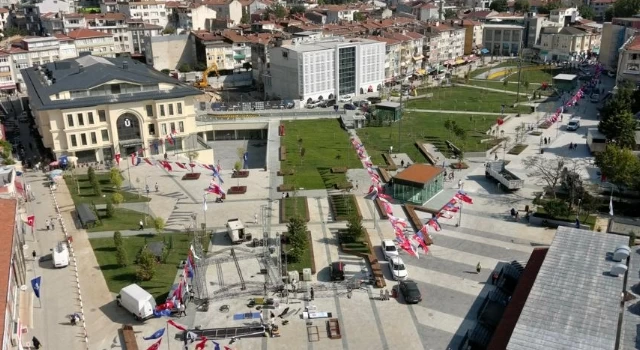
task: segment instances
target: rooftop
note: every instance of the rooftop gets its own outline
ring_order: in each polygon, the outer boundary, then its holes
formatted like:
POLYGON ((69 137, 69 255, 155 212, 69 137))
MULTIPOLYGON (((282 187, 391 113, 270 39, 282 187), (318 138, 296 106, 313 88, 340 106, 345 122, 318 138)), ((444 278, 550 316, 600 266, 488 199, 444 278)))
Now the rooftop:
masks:
POLYGON ((330 49, 335 49, 342 46, 349 46, 361 44, 381 44, 381 42, 373 40, 365 39, 351 39, 337 38, 333 38, 329 40, 322 40, 314 41, 307 43, 296 44, 288 45, 283 45, 282 48, 297 52, 305 52, 318 51, 330 49))
POLYGON ((394 180, 399 180, 416 184, 423 185, 427 183, 444 171, 444 168, 425 164, 412 164, 404 170, 400 172, 394 176, 394 180))
POLYGON ((577 79, 577 75, 571 74, 559 74, 555 76, 554 75, 553 80, 559 80, 572 81, 576 79, 577 79))
POLYGON ((111 34, 100 32, 100 31, 83 28, 82 29, 74 30, 68 33, 67 36, 72 39, 76 40, 83 39, 95 38, 106 37, 110 37, 114 36, 111 34))
POLYGON ((624 47, 624 49, 629 50, 640 50, 640 36, 634 36, 632 40, 627 43, 624 47))
POLYGON ((102 104, 132 102, 153 99, 166 99, 200 95, 201 91, 153 69, 137 61, 125 58, 106 58, 88 55, 49 63, 43 66, 26 68, 21 71, 26 84, 31 106, 37 110, 46 110, 88 107, 102 104), (90 97, 54 100, 50 97, 61 92, 86 90, 112 82, 116 81, 139 86, 158 86, 163 83, 171 86, 166 89, 149 89, 134 93, 125 93, 117 95, 108 94, 90 97), (51 84, 47 83, 41 75, 46 72, 51 80, 51 84))
POLYGON ((507 350, 524 350, 539 349, 552 350, 559 349, 602 350, 615 349, 620 311, 620 298, 624 283, 624 277, 612 277, 609 272, 616 263, 606 256, 618 247, 628 243, 627 237, 560 226, 551 245, 535 281, 507 346, 507 350))
MULTIPOLYGON (((8 295, 8 286, 11 279, 10 272, 12 264, 12 258, 13 244, 17 204, 14 199, 0 199, 0 240, 3 242, 0 246, 0 309, 3 313, 6 312, 8 295)), ((5 325, 5 316, 0 317, 0 329, 4 329, 5 325)), ((2 344, 3 346, 7 346, 7 344, 2 344)))

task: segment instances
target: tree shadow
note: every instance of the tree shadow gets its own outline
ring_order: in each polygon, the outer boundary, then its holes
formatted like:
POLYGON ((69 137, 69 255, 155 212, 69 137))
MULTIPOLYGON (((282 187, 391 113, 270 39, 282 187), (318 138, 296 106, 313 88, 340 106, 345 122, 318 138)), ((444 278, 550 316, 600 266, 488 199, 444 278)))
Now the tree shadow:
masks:
POLYGON ((94 249, 94 251, 107 252, 115 252, 116 250, 116 248, 114 247, 101 247, 94 249))

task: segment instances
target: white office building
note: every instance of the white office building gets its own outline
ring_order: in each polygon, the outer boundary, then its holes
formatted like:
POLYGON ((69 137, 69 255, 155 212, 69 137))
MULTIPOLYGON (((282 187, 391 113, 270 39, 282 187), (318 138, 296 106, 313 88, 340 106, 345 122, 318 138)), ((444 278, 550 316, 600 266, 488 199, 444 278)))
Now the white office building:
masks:
POLYGON ((363 39, 331 38, 327 39, 305 42, 273 48, 270 53, 270 65, 265 75, 265 91, 271 97, 300 100, 303 104, 310 100, 329 99, 344 95, 357 95, 378 90, 383 82, 385 74, 385 42, 363 39))

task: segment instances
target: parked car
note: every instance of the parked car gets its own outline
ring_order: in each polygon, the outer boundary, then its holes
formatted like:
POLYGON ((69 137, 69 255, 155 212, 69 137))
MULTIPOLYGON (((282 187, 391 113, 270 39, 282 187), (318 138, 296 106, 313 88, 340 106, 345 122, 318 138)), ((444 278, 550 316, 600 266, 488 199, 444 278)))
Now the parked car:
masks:
POLYGON ((356 106, 350 103, 346 103, 348 104, 344 104, 343 108, 346 110, 356 110, 356 106))
POLYGON ((568 122, 567 126, 567 130, 572 131, 578 130, 578 129, 580 126, 580 120, 582 120, 578 117, 574 117, 568 122))
POLYGON ((335 99, 331 99, 329 100, 325 100, 321 102, 319 106, 323 108, 334 106, 336 104, 336 100, 335 99))
POLYGON ((344 281, 345 279, 344 262, 336 261, 338 262, 333 262, 330 266, 330 273, 331 281, 344 281))
POLYGON ((614 77, 616 76, 615 72, 611 71, 607 71, 606 75, 610 77, 614 77))
POLYGON ((600 99, 600 95, 596 93, 597 94, 592 94, 590 100, 590 102, 594 103, 598 103, 600 99))
POLYGON ((343 103, 346 102, 350 102, 352 101, 352 97, 349 95, 343 95, 339 97, 339 102, 343 103))
POLYGON ((406 269, 406 267, 403 261, 399 256, 394 256, 396 257, 392 257, 388 260, 389 262, 389 267, 394 280, 403 280, 407 278, 408 277, 408 273, 406 269))
POLYGON ((406 303, 411 304, 416 304, 422 301, 422 296, 420 291, 417 285, 417 283, 412 280, 405 280, 400 282, 399 286, 399 290, 403 297, 406 303))
POLYGON ((379 97, 368 97, 367 100, 373 104, 377 104, 381 102, 383 100, 379 97))
POLYGON ((386 239, 381 242, 381 248, 384 256, 386 260, 388 260, 399 255, 397 248, 392 240, 388 239, 386 239))

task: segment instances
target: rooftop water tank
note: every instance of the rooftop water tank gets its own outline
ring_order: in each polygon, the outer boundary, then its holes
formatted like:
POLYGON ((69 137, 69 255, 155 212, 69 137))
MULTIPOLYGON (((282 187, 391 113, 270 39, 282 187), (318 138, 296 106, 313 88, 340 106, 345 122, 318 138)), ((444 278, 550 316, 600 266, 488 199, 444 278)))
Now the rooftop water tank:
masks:
POLYGON ((627 266, 623 263, 616 263, 611 269, 610 274, 613 276, 619 276, 623 274, 627 271, 627 266))
POLYGON ((614 251, 612 259, 615 261, 621 261, 625 260, 629 257, 630 253, 630 247, 626 245, 621 245, 617 247, 616 247, 615 251, 614 251))

